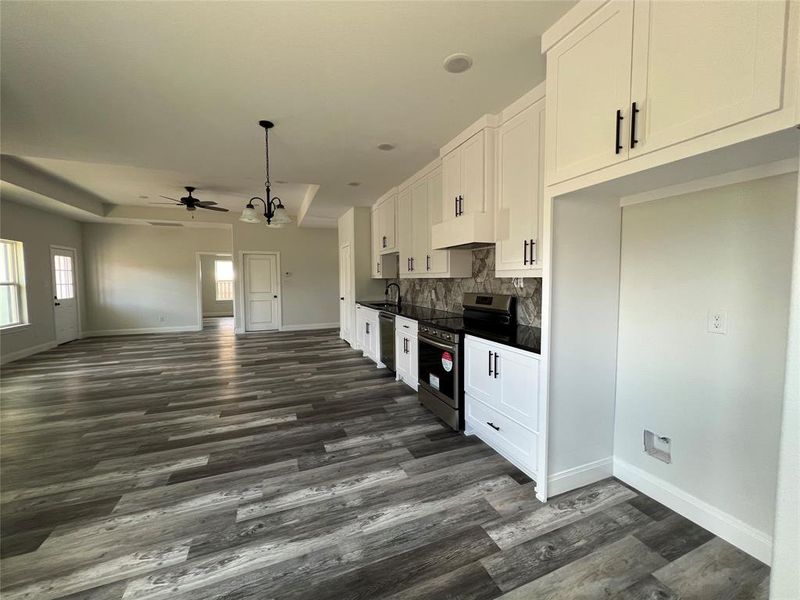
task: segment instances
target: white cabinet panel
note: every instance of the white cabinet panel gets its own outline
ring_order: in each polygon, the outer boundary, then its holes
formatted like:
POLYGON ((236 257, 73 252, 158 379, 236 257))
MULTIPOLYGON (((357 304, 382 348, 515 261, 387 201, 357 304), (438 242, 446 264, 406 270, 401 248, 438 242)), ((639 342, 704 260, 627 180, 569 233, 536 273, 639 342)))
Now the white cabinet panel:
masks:
POLYGON ((538 359, 518 353, 510 349, 500 349, 496 372, 496 376, 500 383, 495 405, 499 411, 536 432, 538 431, 539 363, 538 359))
POLYGON ((412 272, 426 273, 429 265, 429 250, 430 228, 428 209, 428 180, 425 178, 413 184, 410 189, 412 218, 412 237, 411 268, 412 272))
POLYGON ((511 271, 510 276, 518 276, 520 271, 529 271, 539 267, 538 250, 541 206, 543 187, 544 111, 544 99, 543 98, 502 124, 498 132, 498 186, 496 224, 496 260, 495 269, 499 276, 505 271, 511 271))
POLYGON ((577 27, 547 53, 547 110, 548 132, 553 136, 548 146, 548 180, 551 184, 617 163, 627 158, 627 144, 625 140, 628 120, 624 116, 629 106, 632 44, 633 3, 629 0, 611 0, 577 27), (624 120, 618 126, 617 111, 621 111, 624 120), (617 146, 615 133, 618 127, 621 148, 617 146))
POLYGON ((401 275, 407 275, 411 273, 411 260, 413 256, 414 246, 414 220, 411 193, 410 187, 400 190, 397 198, 398 210, 398 230, 399 270, 401 275))
POLYGON ((457 216, 458 201, 458 197, 461 193, 462 179, 462 156, 460 151, 457 149, 445 155, 442 159, 442 195, 441 199, 442 205, 441 213, 442 217, 440 221, 447 221, 457 216))
POLYGON ((788 13, 786 0, 741 0, 733 2, 703 1, 669 1, 635 0, 632 86, 631 101, 640 109, 635 134, 638 141, 631 150, 631 156, 648 152, 753 118, 781 108, 783 85, 783 61, 788 13))
MULTIPOLYGON (((434 225, 442 222, 442 205, 443 173, 442 169, 437 169, 428 177, 428 211, 427 240, 426 244, 428 257, 426 255, 426 269, 429 274, 445 274, 449 269, 449 251, 445 250, 434 250, 432 247, 432 229, 434 225)), ((453 276, 467 276, 472 273, 466 275, 460 271, 453 276)))
POLYGON ((483 440, 507 458, 527 474, 535 478, 540 472, 538 462, 538 435, 522 426, 479 400, 468 395, 465 399, 467 425, 483 440))
POLYGON ((418 325, 416 321, 400 317, 397 317, 395 321, 395 358, 397 379, 403 381, 416 391, 418 388, 418 362, 417 337, 418 325))
POLYGON ((494 371, 497 351, 495 347, 487 342, 467 336, 465 343, 465 356, 464 387, 466 393, 488 404, 494 404, 497 400, 501 382, 494 376, 494 371))
POLYGON ((382 232, 382 252, 393 252, 397 250, 396 241, 396 195, 391 195, 381 203, 380 208, 382 232))
POLYGON ((468 140, 458 150, 461 154, 461 182, 459 215, 485 211, 485 175, 486 163, 484 135, 482 131, 468 140))
POLYGON ((381 261, 380 257, 381 253, 380 240, 381 232, 380 213, 375 207, 371 212, 371 249, 372 255, 371 276, 374 278, 381 278, 381 261))

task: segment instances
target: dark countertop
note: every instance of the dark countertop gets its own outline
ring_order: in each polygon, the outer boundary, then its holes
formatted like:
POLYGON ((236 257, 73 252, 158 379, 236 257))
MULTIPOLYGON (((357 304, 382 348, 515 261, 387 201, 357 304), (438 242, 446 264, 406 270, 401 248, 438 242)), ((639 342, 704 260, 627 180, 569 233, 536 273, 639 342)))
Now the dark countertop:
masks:
POLYGON ((539 355, 541 354, 541 328, 532 326, 518 325, 510 329, 494 330, 490 330, 473 327, 467 324, 464 329, 465 334, 470 335, 533 353, 539 355))
POLYGON ((455 317, 460 317, 460 315, 427 307, 405 304, 401 304, 399 308, 396 304, 386 304, 382 301, 358 301, 356 303, 371 309, 386 312, 417 321, 427 321, 455 317))
POLYGON ((532 326, 520 325, 510 328, 488 328, 463 320, 462 315, 420 306, 401 304, 399 310, 395 304, 386 304, 380 300, 374 301, 357 301, 357 303, 372 309, 387 312, 403 317, 418 321, 427 321, 436 326, 463 333, 537 354, 541 355, 541 328, 532 326))

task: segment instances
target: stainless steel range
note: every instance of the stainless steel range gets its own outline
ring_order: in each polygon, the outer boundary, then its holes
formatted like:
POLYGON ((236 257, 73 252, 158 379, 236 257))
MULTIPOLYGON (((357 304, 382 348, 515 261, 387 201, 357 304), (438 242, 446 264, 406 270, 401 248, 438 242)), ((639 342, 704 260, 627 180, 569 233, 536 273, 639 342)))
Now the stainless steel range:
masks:
POLYGON ((497 332, 516 327, 516 306, 514 297, 505 295, 466 293, 462 305, 464 311, 462 315, 420 321, 418 336, 418 374, 420 402, 455 430, 464 430, 463 355, 463 341, 465 331, 475 330, 497 332))

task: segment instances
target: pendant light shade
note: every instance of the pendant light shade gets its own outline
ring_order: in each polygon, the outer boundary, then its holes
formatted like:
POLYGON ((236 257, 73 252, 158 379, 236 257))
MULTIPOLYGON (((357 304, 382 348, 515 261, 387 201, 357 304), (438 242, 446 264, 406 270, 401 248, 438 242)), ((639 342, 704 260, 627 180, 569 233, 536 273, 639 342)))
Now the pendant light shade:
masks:
POLYGON ((250 223, 258 223, 259 219, 258 215, 254 207, 249 203, 243 210, 241 216, 239 220, 243 222, 250 223))

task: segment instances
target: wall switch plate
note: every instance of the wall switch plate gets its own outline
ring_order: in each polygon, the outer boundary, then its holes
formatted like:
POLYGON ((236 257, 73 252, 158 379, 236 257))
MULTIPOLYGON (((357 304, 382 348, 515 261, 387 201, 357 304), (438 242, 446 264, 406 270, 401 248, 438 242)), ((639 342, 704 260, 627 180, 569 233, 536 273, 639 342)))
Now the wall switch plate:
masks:
POLYGON ((718 334, 727 334, 727 311, 709 310, 707 320, 707 332, 718 334))

